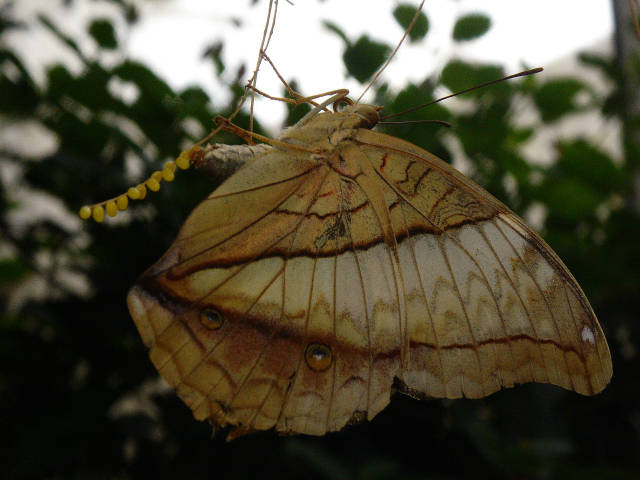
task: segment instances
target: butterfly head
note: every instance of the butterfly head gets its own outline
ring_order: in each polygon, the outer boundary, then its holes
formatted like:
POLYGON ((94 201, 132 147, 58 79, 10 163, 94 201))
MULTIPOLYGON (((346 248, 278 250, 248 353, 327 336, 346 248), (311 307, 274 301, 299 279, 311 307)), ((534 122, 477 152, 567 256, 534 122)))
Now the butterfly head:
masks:
POLYGON ((355 124, 350 127, 355 128, 363 128, 372 129, 380 120, 379 112, 383 107, 373 105, 363 104, 355 104, 347 107, 341 112, 351 114, 355 124))

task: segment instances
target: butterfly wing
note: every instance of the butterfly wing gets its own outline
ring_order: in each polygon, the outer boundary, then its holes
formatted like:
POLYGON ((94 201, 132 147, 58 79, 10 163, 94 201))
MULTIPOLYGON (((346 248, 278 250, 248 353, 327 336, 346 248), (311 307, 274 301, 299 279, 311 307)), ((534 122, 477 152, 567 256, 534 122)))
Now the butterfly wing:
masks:
POLYGON ((601 329, 580 287, 550 248, 505 206, 442 161, 406 142, 362 128, 337 135, 333 150, 322 158, 297 150, 274 150, 262 155, 231 177, 191 214, 169 251, 143 275, 127 297, 130 311, 157 369, 199 419, 236 427, 232 435, 271 428, 284 432, 320 435, 377 415, 397 390, 419 397, 480 397, 515 384, 533 381, 552 383, 588 395, 602 390, 611 376, 610 354, 601 329))
MULTIPOLYGON (((218 426, 235 425, 235 434, 275 427, 278 431, 318 434, 342 428, 350 419, 366 418, 370 359, 366 319, 358 313, 349 313, 351 318, 338 318, 337 309, 354 303, 352 290, 362 291, 353 252, 340 257, 336 251, 351 251, 351 241, 345 238, 347 215, 365 207, 366 197, 351 183, 345 184, 340 175, 325 165, 295 151, 274 151, 260 157, 225 182, 189 216, 170 250, 140 278, 127 297, 130 312, 159 372, 189 406, 198 420, 208 419, 218 426), (328 369, 315 358, 328 345, 328 369)), ((393 372, 387 372, 381 387, 388 392, 393 372)))
POLYGON ((554 384, 587 395, 601 391, 609 382, 612 372, 610 353, 602 330, 584 294, 571 274, 550 247, 518 217, 496 199, 438 158, 407 142, 380 133, 361 129, 354 138, 358 148, 373 166, 381 185, 396 195, 388 209, 394 232, 404 288, 409 361, 396 384, 397 388, 413 395, 453 398, 463 396, 475 398, 487 395, 501 388, 532 381, 554 384))

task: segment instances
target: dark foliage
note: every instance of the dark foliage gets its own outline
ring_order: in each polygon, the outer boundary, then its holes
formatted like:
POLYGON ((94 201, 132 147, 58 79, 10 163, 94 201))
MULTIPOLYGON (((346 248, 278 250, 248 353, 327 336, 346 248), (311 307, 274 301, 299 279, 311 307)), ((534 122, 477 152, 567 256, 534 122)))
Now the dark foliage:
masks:
MULTIPOLYGON (((548 210, 542 233, 579 280, 603 324, 613 353, 614 375, 611 385, 600 395, 589 398, 544 385, 525 385, 476 401, 416 401, 400 395, 372 422, 323 437, 279 437, 269 431, 225 443, 223 434, 212 437, 209 425, 194 421, 187 407, 173 394, 154 389, 157 376, 125 307, 128 286, 167 249, 190 210, 217 185, 210 179, 191 171, 132 209, 126 220, 76 226, 57 217, 15 217, 29 197, 15 192, 43 193, 64 212, 76 212, 79 206, 120 194, 133 182, 124 175, 130 157, 142 166, 138 181, 196 140, 185 126, 187 118, 208 132, 215 114, 229 115, 242 85, 231 85, 232 103, 214 113, 207 94, 199 88, 176 91, 144 65, 128 59, 107 67, 96 58, 87 58, 76 40, 64 34, 64 28, 41 16, 42 24, 83 63, 79 74, 60 64, 50 67, 43 83, 36 83, 16 52, 0 46, 0 121, 4 127, 30 121, 47 129, 58 142, 53 152, 37 157, 0 146, 0 163, 18 171, 16 184, 0 183, 0 230, 3 257, 0 261, 0 301, 13 306, 0 312, 0 463, 3 478, 305 478, 309 479, 544 478, 640 478, 640 388, 637 380, 640 306, 640 218, 626 200, 633 194, 629 161, 617 164, 590 137, 557 143, 555 161, 548 167, 528 164, 520 149, 536 130, 591 107, 609 117, 620 119, 622 99, 617 89, 606 99, 594 94, 585 80, 572 77, 553 80, 531 77, 471 92, 472 107, 458 114, 441 104, 402 116, 406 120, 439 119, 453 123, 450 131, 429 124, 387 127, 388 133, 405 138, 450 162, 454 156, 444 134, 455 138, 472 164, 472 177, 522 215, 538 203, 548 210), (513 125, 525 99, 543 120, 527 128, 513 125), (46 283, 44 294, 16 304, 16 295, 34 278, 46 283), (114 79, 135 87, 138 97, 129 104, 111 92, 114 79), (67 277, 71 273, 87 280, 92 292, 84 296, 67 277), (584 91, 589 105, 574 101, 584 91), (507 188, 505 178, 514 179, 515 188, 507 188)), ((362 36, 352 44, 336 25, 329 26, 346 40, 345 66, 350 75, 362 81, 377 69, 391 47, 362 36)), ((376 100, 389 114, 434 99, 435 78, 427 78, 396 93, 381 85, 376 100)), ((452 61, 442 71, 442 84, 451 89, 465 88, 503 75, 501 67, 452 61)), ((101 49, 118 50, 117 30, 105 18, 96 18, 86 28, 101 49)), ((467 17, 457 22, 454 39, 468 40, 484 33, 491 23, 485 16, 467 17)), ((616 69, 609 59, 589 55, 583 60, 617 84, 616 69)), ((0 35, 24 26, 5 8, 0 10, 0 35)), ((224 71, 218 43, 205 55, 215 72, 224 71)), ((119 1, 125 21, 134 22, 139 15, 128 2, 119 1)), ((288 114, 291 123, 305 113, 301 106, 288 114)), ((237 143, 239 139, 221 133, 216 142, 237 143)), ((405 25, 407 12, 395 11, 397 20, 405 25)), ((415 40, 428 33, 425 18, 415 40)), ((246 126, 247 116, 240 115, 235 122, 246 126)))

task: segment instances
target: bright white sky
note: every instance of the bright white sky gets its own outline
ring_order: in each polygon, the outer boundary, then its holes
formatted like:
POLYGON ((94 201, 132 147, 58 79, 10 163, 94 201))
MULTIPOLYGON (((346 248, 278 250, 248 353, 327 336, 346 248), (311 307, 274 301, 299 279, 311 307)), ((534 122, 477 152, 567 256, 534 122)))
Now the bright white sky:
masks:
MULTIPOLYGON (((384 79, 399 88, 409 80, 423 79, 430 72, 440 70, 451 56, 461 55, 467 58, 504 63, 510 73, 522 68, 523 63, 530 67, 547 65, 555 60, 609 38, 613 30, 612 6, 610 0, 539 0, 535 2, 495 0, 476 1, 470 0, 449 1, 427 0, 424 9, 430 21, 430 30, 426 41, 414 45, 406 43, 385 73, 384 79), (450 39, 455 19, 466 12, 486 12, 492 19, 492 29, 478 41, 461 46, 450 39)), ((250 8, 250 0, 229 1, 193 0, 166 0, 161 2, 149 2, 143 12, 143 21, 130 39, 129 50, 132 55, 147 60, 164 76, 180 87, 195 83, 202 85, 215 95, 216 90, 210 63, 205 64, 199 59, 204 47, 217 39, 225 39, 224 56, 230 79, 240 58, 253 68, 264 25, 267 4, 265 0, 250 8), (244 25, 239 30, 230 23, 233 18, 240 18, 244 25)), ((399 2, 391 0, 357 0, 341 1, 293 0, 293 4, 280 0, 276 31, 268 52, 285 79, 297 78, 302 93, 308 94, 346 87, 359 95, 362 89, 353 79, 347 80, 341 58, 344 47, 342 40, 322 26, 323 20, 330 20, 340 26, 351 40, 364 33, 395 46, 403 32, 390 14, 399 2)), ((269 92, 279 94, 282 88, 264 66, 258 86, 269 92)), ((417 6, 418 1, 408 0, 417 6)))
MULTIPOLYGON (((431 23, 426 41, 413 45, 406 43, 385 73, 384 79, 399 89, 409 80, 421 79, 434 71, 439 71, 452 56, 505 63, 508 72, 516 72, 524 67, 546 66, 559 59, 609 38, 613 29, 611 0, 539 0, 535 2, 498 0, 460 0, 456 1, 426 0, 425 11, 431 23), (493 21, 490 32, 477 41, 462 45, 451 42, 451 32, 456 18, 465 13, 486 12, 493 21)), ((119 28, 120 39, 129 55, 145 62, 177 89, 196 84, 205 87, 215 103, 223 101, 211 62, 202 60, 203 49, 218 40, 224 40, 223 57, 227 66, 227 82, 233 78, 237 66, 242 62, 253 68, 264 25, 267 1, 263 0, 251 7, 251 0, 136 0, 141 10, 141 21, 131 30, 119 28), (235 28, 232 19, 240 19, 243 27, 235 28)), ((352 79, 346 79, 341 59, 344 47, 342 40, 321 25, 325 19, 339 25, 353 41, 363 33, 392 45, 396 44, 403 32, 391 15, 397 0, 292 0, 293 4, 280 0, 276 31, 268 52, 286 79, 297 79, 302 93, 309 94, 347 87, 357 96, 363 88, 352 79)), ((75 0, 70 8, 63 10, 58 2, 47 0, 21 0, 15 4, 18 17, 33 25, 35 14, 46 11, 62 29, 74 36, 84 33, 89 20, 99 14, 119 19, 113 3, 105 1, 75 0)), ((73 65, 73 59, 43 28, 9 34, 8 41, 22 50, 28 65, 39 79, 43 78, 43 64, 51 64, 63 55, 73 65)), ((283 114, 284 106, 264 100, 257 108, 257 115, 268 123, 283 114)), ((281 94, 281 86, 266 66, 261 71, 258 86, 267 92, 281 94)), ((405 0, 417 5, 418 0, 405 0)))
MULTIPOLYGON (((49 32, 37 23, 37 14, 46 13, 71 38, 82 39, 81 47, 90 59, 99 54, 104 62, 112 64, 123 60, 119 53, 99 52, 95 44, 86 40, 86 29, 90 20, 100 15, 116 20, 119 39, 125 50, 125 55, 142 60, 177 89, 192 85, 204 86, 215 104, 223 103, 220 86, 216 82, 211 62, 202 60, 203 49, 220 39, 224 40, 224 58, 227 65, 227 82, 232 78, 237 66, 243 62, 253 68, 263 29, 267 0, 260 0, 257 6, 251 7, 251 0, 130 0, 141 6, 141 22, 130 30, 124 24, 113 1, 75 0, 65 9, 62 0, 19 0, 13 3, 16 20, 27 25, 27 29, 9 31, 4 37, 8 47, 16 49, 37 82, 44 82, 46 68, 61 61, 79 74, 82 63, 49 32), (242 28, 236 29, 231 22, 235 17, 242 21, 242 28)), ((470 59, 505 63, 507 72, 519 71, 524 63, 527 67, 551 65, 579 50, 607 42, 613 29, 611 0, 483 0, 427 0, 425 9, 430 21, 430 30, 426 40, 417 45, 405 44, 384 75, 384 79, 399 89, 409 80, 423 79, 432 72, 439 72, 450 57, 459 56, 470 59), (489 33, 477 41, 461 46, 451 42, 451 31, 457 17, 473 11, 486 12, 492 19, 493 25, 489 33)), ((281 0, 278 23, 269 53, 286 79, 296 78, 303 93, 308 94, 346 87, 358 96, 363 88, 352 80, 346 80, 341 58, 344 47, 342 40, 322 27, 322 20, 329 20, 340 26, 353 41, 363 33, 392 45, 396 44, 403 32, 390 15, 398 0, 292 0, 295 6, 281 0)), ((26 145, 45 151, 54 149, 56 142, 38 130, 31 141, 24 142, 25 128, 6 125, 0 133, 0 143, 15 142, 17 151, 26 145)), ((267 126, 276 127, 284 116, 284 106, 278 102, 263 101, 255 107, 258 118, 267 126)), ((51 217, 52 200, 48 198, 39 203, 48 207, 37 215, 33 209, 25 210, 23 223, 27 224, 41 217, 51 217)), ((269 69, 263 68, 258 87, 278 95, 282 89, 277 80, 269 81, 269 69)), ((602 134, 601 121, 592 122, 595 135, 602 134)), ((67 215, 66 223, 77 226, 78 217, 67 215)), ((580 122, 579 128, 582 135, 588 122, 580 122)), ((543 150, 536 146, 536 158, 540 158, 543 150)), ((418 0, 405 0, 416 5, 418 0)))

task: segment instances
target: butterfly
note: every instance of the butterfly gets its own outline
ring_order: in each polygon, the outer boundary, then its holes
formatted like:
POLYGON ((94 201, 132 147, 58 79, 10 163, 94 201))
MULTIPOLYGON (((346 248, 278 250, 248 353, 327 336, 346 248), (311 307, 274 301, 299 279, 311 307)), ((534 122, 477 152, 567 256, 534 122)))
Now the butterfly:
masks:
POLYGON ((575 279, 551 248, 505 205, 439 158, 406 141, 372 130, 380 118, 376 106, 355 103, 337 112, 314 110, 269 146, 206 147, 197 153, 203 158, 245 157, 247 164, 230 177, 191 213, 167 253, 141 276, 128 295, 128 307, 156 368, 200 420, 231 427, 231 437, 258 430, 319 435, 376 417, 396 391, 418 398, 479 398, 524 382, 550 383, 588 396, 602 391, 612 376, 612 364, 606 339, 591 306, 575 279))

